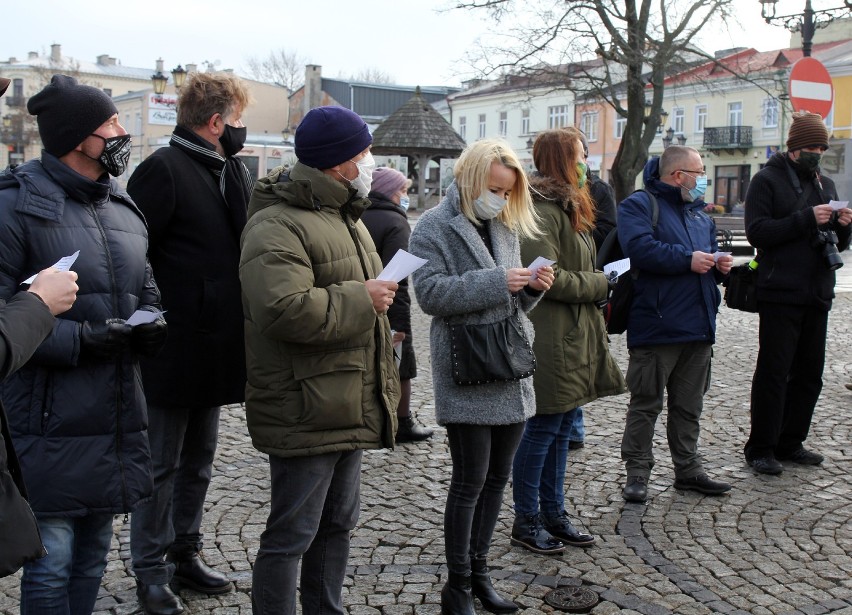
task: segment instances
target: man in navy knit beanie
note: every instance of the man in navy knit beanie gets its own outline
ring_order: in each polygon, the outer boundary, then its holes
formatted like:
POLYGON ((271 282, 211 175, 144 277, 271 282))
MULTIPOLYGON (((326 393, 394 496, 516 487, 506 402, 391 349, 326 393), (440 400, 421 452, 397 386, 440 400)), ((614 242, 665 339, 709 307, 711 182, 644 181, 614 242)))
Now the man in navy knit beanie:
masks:
POLYGON ((296 163, 292 169, 278 168, 257 182, 249 204, 249 220, 243 233, 240 264, 247 357, 246 418, 254 447, 270 456, 271 508, 253 570, 252 603, 254 615, 295 614, 298 587, 303 613, 343 613, 342 588, 346 573, 350 536, 359 516, 360 471, 362 450, 393 447, 400 384, 394 361, 388 312, 399 284, 376 279, 383 263, 360 216, 367 206, 374 165, 369 149, 372 139, 365 121, 344 107, 319 107, 306 114, 295 134, 296 163))

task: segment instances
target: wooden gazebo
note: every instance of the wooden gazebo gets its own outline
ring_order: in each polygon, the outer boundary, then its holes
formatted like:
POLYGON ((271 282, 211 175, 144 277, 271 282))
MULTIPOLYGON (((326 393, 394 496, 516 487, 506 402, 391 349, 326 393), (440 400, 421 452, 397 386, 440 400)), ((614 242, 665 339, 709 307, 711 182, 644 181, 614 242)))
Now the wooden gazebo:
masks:
POLYGON ((458 157, 466 144, 447 121, 422 97, 419 86, 415 90, 415 95, 377 127, 373 133, 372 152, 378 155, 397 155, 406 156, 416 161, 418 184, 418 204, 425 204, 425 181, 429 162, 434 159, 458 157))

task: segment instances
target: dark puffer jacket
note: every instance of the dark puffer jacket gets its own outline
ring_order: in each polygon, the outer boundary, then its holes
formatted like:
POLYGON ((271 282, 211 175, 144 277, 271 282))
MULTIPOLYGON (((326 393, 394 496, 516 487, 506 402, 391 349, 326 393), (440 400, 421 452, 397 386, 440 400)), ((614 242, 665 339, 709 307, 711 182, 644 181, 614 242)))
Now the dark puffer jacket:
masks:
MULTIPOLYGON (((815 245, 817 227, 812 207, 838 198, 833 181, 826 177, 807 179, 799 176, 785 153, 776 153, 762 170, 753 177, 746 196, 745 217, 746 234, 750 243, 761 251, 758 269, 757 301, 803 305, 812 305, 829 310, 834 296, 835 272, 828 268, 820 246, 815 245), (797 186, 803 196, 800 200, 797 186)), ((852 228, 833 221, 828 226, 836 232, 839 241, 837 247, 841 252, 849 247, 852 228)))
POLYGON ((136 357, 128 353, 111 362, 98 362, 81 355, 81 322, 119 318, 126 319, 141 306, 159 307, 159 295, 146 257, 147 234, 143 217, 131 200, 114 182, 88 180, 45 152, 41 161, 35 160, 0 175, 0 299, 9 299, 28 276, 79 250, 79 256, 72 268, 78 273, 79 296, 71 309, 57 318, 52 331, 27 364, 3 383, 0 389, 33 508, 37 515, 79 517, 87 514, 128 512, 151 494, 152 483, 145 402, 136 357))

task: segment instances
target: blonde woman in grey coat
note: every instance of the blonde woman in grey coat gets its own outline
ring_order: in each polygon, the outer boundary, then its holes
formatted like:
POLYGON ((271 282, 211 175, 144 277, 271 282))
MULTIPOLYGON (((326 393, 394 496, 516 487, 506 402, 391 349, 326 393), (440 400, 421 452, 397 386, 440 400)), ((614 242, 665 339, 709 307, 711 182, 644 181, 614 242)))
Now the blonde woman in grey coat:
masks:
POLYGON ((503 140, 481 140, 465 148, 454 168, 455 178, 441 204, 423 214, 410 237, 410 252, 429 261, 413 275, 415 295, 423 311, 432 316, 430 339, 432 371, 437 423, 446 427, 453 468, 444 517, 445 547, 449 577, 441 593, 442 615, 474 615, 473 596, 479 598, 486 610, 495 613, 513 613, 519 607, 495 593, 487 572, 486 559, 512 465, 512 459, 524 429, 525 420, 536 413, 532 379, 462 386, 453 382, 449 324, 472 324, 500 322, 512 313, 516 302, 527 337, 532 341, 533 329, 526 315, 552 283, 555 275, 550 266, 539 269, 535 278, 520 260, 519 236, 534 237, 538 231, 525 175, 515 154, 503 140))

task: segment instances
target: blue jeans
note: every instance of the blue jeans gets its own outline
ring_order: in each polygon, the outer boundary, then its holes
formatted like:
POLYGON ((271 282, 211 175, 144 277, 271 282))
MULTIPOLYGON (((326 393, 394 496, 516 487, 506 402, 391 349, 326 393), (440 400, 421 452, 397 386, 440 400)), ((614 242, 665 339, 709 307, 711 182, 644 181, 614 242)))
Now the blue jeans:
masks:
POLYGON ((113 514, 94 514, 77 518, 37 518, 39 529, 48 555, 41 559, 25 564, 21 581, 20 615, 90 615, 94 608, 108 556, 112 535, 113 514))
POLYGON ((362 450, 356 450, 293 458, 269 457, 271 480, 271 508, 265 531, 261 535, 259 549, 253 571, 252 606, 254 615, 292 615, 296 613, 297 587, 301 591, 302 613, 328 615, 343 614, 342 593, 349 553, 350 535, 358 520, 360 503, 360 477, 362 450), (301 558, 301 584, 297 576, 301 558))
POLYGON ((148 412, 149 420, 148 433, 153 465, 154 489, 151 500, 135 509, 131 517, 131 552, 133 569, 139 581, 145 584, 168 584, 172 578, 174 566, 163 559, 167 551, 184 553, 200 551, 202 546, 201 526, 204 503, 212 474, 212 467, 217 445, 220 408, 166 408, 149 404, 148 412))
POLYGON ((584 415, 583 407, 579 407, 574 410, 574 418, 571 429, 568 436, 569 441, 574 442, 584 442, 585 438, 584 415))
POLYGON ((564 413, 537 415, 528 420, 527 425, 513 462, 513 493, 515 513, 520 516, 539 513, 539 503, 543 514, 556 516, 564 510, 564 484, 569 446, 569 436, 573 427, 576 409, 564 413))
POLYGON ((465 575, 470 573, 470 557, 485 558, 488 553, 494 529, 501 509, 504 489, 511 472, 512 460, 525 426, 521 423, 496 426, 461 424, 450 424, 446 425, 452 462, 452 476, 446 503, 444 522, 446 559, 450 573, 465 575))

